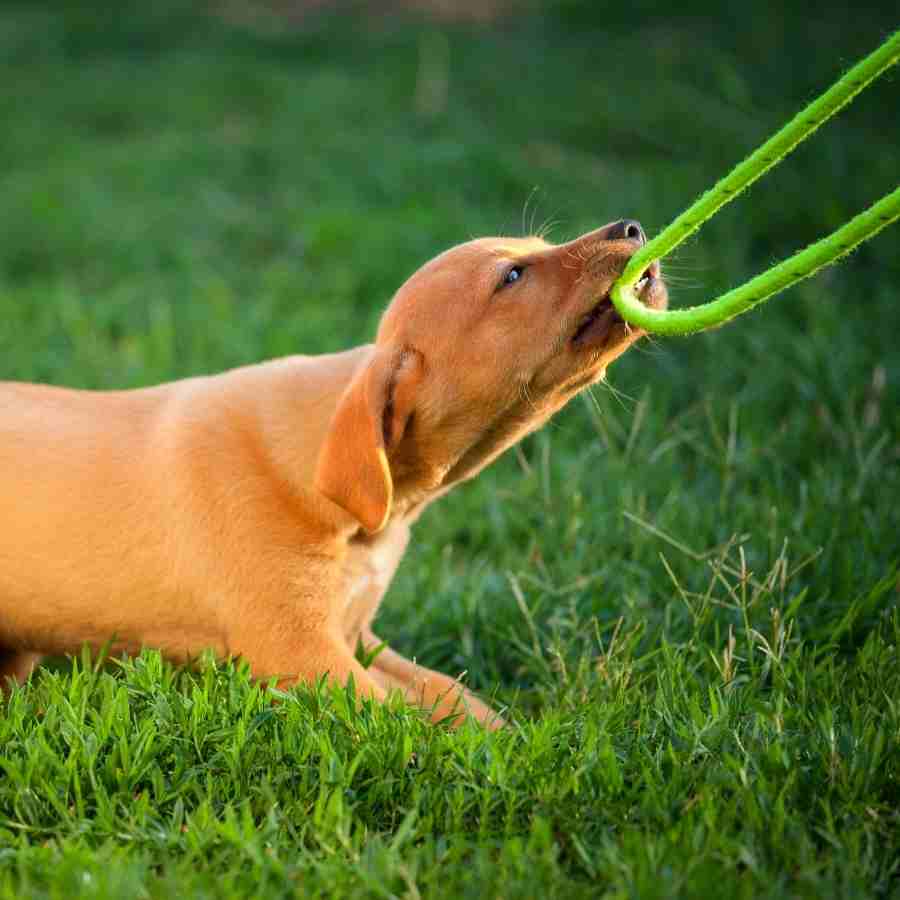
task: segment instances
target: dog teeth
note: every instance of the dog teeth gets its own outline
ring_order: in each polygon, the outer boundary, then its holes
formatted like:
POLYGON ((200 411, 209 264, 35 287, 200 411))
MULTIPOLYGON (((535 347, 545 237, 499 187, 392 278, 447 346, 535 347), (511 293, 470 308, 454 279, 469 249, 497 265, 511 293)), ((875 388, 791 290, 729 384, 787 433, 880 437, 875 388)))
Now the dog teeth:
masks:
POLYGON ((650 279, 646 276, 643 276, 635 285, 635 290, 642 291, 646 286, 650 279))

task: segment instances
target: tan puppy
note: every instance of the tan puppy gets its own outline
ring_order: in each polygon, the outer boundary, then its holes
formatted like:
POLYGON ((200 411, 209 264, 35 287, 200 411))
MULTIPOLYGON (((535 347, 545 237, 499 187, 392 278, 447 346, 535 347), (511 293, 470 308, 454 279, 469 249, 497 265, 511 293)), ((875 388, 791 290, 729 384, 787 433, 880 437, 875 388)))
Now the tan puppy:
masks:
MULTIPOLYGON (((434 673, 385 648, 367 669, 354 658, 358 642, 372 649, 381 643, 371 630, 373 617, 407 545, 410 526, 428 503, 475 474, 522 437, 540 426, 579 390, 603 377, 607 366, 641 336, 621 323, 607 297, 608 289, 644 238, 638 223, 624 219, 558 247, 537 238, 476 240, 449 250, 422 267, 401 287, 383 317, 375 343, 334 355, 292 357, 135 391, 92 392, 17 383, 0 383, 0 676, 26 677, 41 654, 75 653, 84 643, 132 652, 146 645, 182 662, 210 647, 219 657, 242 656, 261 679, 275 675, 284 683, 327 675, 343 683, 352 675, 360 692, 380 699, 395 688, 439 718, 467 711, 489 726, 502 722, 488 707, 446 675, 434 673)), ((654 308, 666 306, 667 292, 655 264, 642 284, 641 297, 654 308)))

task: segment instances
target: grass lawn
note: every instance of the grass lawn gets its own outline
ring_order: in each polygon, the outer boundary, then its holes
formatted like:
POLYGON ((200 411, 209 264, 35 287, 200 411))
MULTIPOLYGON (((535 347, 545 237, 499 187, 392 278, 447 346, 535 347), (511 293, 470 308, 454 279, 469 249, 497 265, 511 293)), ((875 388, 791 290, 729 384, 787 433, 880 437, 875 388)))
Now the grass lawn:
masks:
MULTIPOLYGON (((49 666, 0 710, 0 898, 475 897, 900 897, 900 233, 894 226, 844 262, 718 332, 645 343, 612 368, 608 385, 574 401, 551 425, 425 514, 378 620, 384 637, 425 664, 457 674, 510 711, 514 726, 496 734, 432 727, 405 706, 371 707, 325 685, 291 692, 278 704, 238 666, 173 669, 151 651, 134 660, 49 666)), ((440 249, 478 235, 546 228, 558 241, 622 216, 639 218, 651 234, 896 25, 896 5, 842 4, 754 4, 748 9, 689 1, 667 20, 645 2, 612 7, 562 0, 486 25, 376 17, 283 18, 283 4, 123 4, 22 2, 0 6, 0 377, 99 388, 145 385, 295 352, 329 352, 371 339, 383 305, 406 276, 440 249)), ((702 302, 835 227, 897 185, 897 71, 870 90, 665 265, 675 306, 702 302)))

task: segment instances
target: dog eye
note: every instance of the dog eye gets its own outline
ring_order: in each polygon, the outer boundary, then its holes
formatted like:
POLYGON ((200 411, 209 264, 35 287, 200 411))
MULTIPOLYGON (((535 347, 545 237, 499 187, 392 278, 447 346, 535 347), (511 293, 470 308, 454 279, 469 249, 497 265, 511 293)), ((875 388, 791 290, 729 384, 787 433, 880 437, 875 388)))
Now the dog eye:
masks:
POLYGON ((515 265, 510 268, 503 277, 500 287, 504 287, 514 284, 519 281, 523 274, 525 269, 524 266, 515 265))

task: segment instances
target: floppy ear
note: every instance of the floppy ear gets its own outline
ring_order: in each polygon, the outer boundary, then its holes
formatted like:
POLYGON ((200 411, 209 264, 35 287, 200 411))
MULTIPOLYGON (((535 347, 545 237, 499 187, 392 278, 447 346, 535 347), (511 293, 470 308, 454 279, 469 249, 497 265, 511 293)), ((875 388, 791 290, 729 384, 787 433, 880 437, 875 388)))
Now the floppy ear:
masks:
POLYGON ((353 379, 339 401, 317 461, 314 484, 320 492, 353 515, 369 533, 376 533, 386 526, 392 504, 393 484, 387 454, 400 443, 413 410, 416 391, 424 369, 420 354, 411 350, 393 351, 378 351, 369 365, 353 379))

